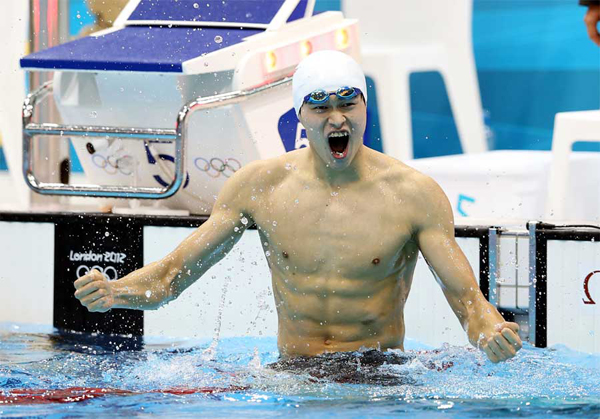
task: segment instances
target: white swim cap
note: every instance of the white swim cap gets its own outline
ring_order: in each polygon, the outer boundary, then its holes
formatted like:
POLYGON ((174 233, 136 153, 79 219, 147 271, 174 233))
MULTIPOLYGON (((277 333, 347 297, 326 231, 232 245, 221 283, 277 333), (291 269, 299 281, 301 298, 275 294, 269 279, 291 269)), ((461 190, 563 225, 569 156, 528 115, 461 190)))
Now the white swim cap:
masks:
POLYGON ((304 97, 314 91, 320 89, 328 91, 334 91, 341 87, 355 87, 361 90, 366 103, 367 99, 367 92, 365 76, 360 66, 353 58, 346 54, 335 50, 325 50, 313 53, 301 61, 297 67, 293 77, 293 99, 296 115, 299 115, 300 109, 303 104, 304 97))

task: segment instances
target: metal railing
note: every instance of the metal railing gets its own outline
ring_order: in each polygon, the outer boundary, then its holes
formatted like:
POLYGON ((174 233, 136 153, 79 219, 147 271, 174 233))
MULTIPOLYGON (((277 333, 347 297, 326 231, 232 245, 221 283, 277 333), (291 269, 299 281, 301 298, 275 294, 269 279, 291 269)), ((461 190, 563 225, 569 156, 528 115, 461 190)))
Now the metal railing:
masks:
POLYGON ((152 129, 148 128, 63 125, 48 123, 32 123, 36 106, 48 97, 52 92, 52 81, 48 82, 27 96, 22 109, 23 133, 23 172, 27 185, 39 194, 115 198, 154 199, 163 199, 174 195, 183 184, 189 119, 192 114, 199 111, 237 104, 271 89, 285 86, 291 83, 291 78, 287 77, 249 90, 242 90, 196 99, 183 106, 178 113, 175 129, 152 129), (39 181, 34 173, 33 160, 33 138, 40 135, 49 136, 71 136, 77 139, 93 137, 114 138, 129 140, 154 140, 166 143, 175 143, 175 176, 172 182, 164 187, 119 186, 109 185, 79 184, 47 183, 39 181))

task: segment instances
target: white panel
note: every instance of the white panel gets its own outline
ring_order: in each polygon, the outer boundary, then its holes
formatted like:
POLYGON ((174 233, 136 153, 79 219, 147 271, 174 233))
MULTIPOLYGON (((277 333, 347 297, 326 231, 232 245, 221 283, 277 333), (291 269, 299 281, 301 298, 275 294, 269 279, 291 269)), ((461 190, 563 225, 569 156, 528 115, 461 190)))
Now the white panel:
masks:
POLYGON ((516 287, 512 286, 503 286, 500 282, 498 301, 498 306, 504 308, 516 308, 516 287))
POLYGON ((528 309, 528 288, 529 250, 527 237, 512 237, 500 237, 499 243, 500 245, 498 259, 498 263, 499 273, 497 282, 499 289, 499 296, 498 305, 503 308, 515 308, 528 309))
POLYGON ((48 325, 52 323, 53 310, 54 244, 54 225, 50 223, 20 222, 0 222, 0 238, 2 245, 0 256, 0 322, 37 323, 48 325))
POLYGON ((500 237, 498 242, 499 242, 498 264, 499 272, 498 282, 499 282, 503 285, 516 285, 516 278, 517 260, 516 237, 500 237))
POLYGON ((529 237, 519 237, 517 242, 518 246, 518 285, 519 287, 517 295, 517 308, 528 309, 529 305, 529 281, 530 283, 529 274, 529 237))
POLYGON ((505 307, 514 308, 516 305, 517 256, 516 237, 503 237, 501 236, 498 241, 499 245, 497 262, 498 266, 497 286, 499 291, 498 300, 498 306, 505 307))
POLYGON ((575 350, 596 353, 600 352, 600 273, 592 276, 588 284, 589 293, 596 304, 585 304, 587 297, 584 291, 584 280, 591 272, 600 271, 600 242, 564 241, 553 240, 547 242, 547 345, 564 344, 575 350))
MULTIPOLYGON (((406 337, 417 340, 428 345, 439 346, 446 342, 455 345, 465 345, 469 344, 467 336, 457 318, 447 302, 439 285, 434 278, 423 258, 421 254, 416 268, 411 291, 405 307, 405 315, 406 337)), ((479 283, 479 238, 457 238, 457 242, 470 262, 476 278, 479 283)))
MULTIPOLYGON (((184 337, 212 337, 218 322, 218 314, 222 311, 222 319, 221 336, 275 336, 277 332, 277 320, 272 293, 270 272, 260 245, 260 239, 256 230, 248 230, 229 254, 182 294, 177 300, 156 311, 146 311, 144 320, 145 334, 184 337), (224 308, 220 308, 225 283, 228 283, 224 308)), ((194 228, 168 227, 144 227, 144 264, 160 259, 175 248, 183 239, 193 232, 194 228)))

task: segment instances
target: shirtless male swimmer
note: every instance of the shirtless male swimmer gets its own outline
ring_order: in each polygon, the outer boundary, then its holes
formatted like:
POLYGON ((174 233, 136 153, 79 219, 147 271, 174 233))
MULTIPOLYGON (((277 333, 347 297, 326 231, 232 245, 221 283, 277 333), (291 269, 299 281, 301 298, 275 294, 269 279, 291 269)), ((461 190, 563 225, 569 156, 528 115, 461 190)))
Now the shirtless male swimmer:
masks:
POLYGON ((175 299, 231 250, 245 229, 256 223, 272 274, 272 282, 278 317, 278 347, 282 358, 359 350, 359 348, 402 349, 405 332, 403 311, 410 289, 419 250, 436 274, 446 297, 473 345, 481 348, 493 363, 512 358, 521 347, 517 324, 505 321, 479 290, 469 263, 455 240, 452 209, 444 193, 433 180, 400 162, 362 145, 366 123, 366 81, 360 66, 350 57, 340 52, 324 51, 312 54, 300 63, 293 78, 294 107, 306 131, 310 147, 293 151, 273 159, 252 162, 235 173, 221 189, 209 219, 168 255, 111 283, 99 271, 93 271, 75 281, 75 295, 91 312, 106 312, 112 308, 155 309, 175 299))

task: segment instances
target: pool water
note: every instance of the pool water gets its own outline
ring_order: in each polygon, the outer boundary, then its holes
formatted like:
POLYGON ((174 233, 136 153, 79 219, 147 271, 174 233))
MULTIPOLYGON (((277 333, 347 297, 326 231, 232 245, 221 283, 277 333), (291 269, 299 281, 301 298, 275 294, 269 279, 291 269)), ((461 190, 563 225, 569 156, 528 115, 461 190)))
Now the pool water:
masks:
POLYGON ((265 366, 278 358, 275 338, 223 338, 216 347, 208 340, 145 338, 143 343, 131 339, 99 338, 80 335, 61 335, 50 327, 8 324, 0 324, 0 401, 0 417, 49 415, 53 417, 91 415, 96 417, 131 416, 211 417, 252 416, 368 417, 407 414, 417 417, 428 417, 438 414, 450 417, 483 417, 500 416, 547 417, 569 415, 600 418, 600 354, 587 354, 573 351, 563 346, 541 349, 526 345, 516 358, 502 364, 491 364, 481 352, 468 347, 445 346, 435 350, 408 338, 405 349, 414 357, 405 365, 382 365, 386 373, 398 375, 404 385, 347 384, 314 378, 307 374, 297 374, 275 371, 265 366), (7 397, 23 389, 67 389, 72 387, 126 389, 126 394, 108 394, 82 401, 64 400, 60 403, 26 404, 6 403, 7 397))

